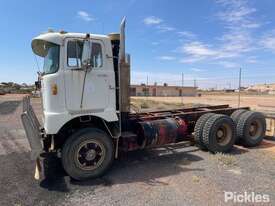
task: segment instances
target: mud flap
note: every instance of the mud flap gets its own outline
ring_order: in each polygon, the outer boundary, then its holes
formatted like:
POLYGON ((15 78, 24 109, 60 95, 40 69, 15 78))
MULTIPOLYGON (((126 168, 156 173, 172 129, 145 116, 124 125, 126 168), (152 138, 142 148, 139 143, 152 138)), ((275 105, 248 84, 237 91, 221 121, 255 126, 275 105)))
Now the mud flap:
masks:
POLYGON ((31 158, 32 160, 36 160, 39 156, 42 151, 41 137, 39 131, 33 126, 29 116, 27 113, 23 113, 21 116, 22 121, 25 131, 26 135, 30 145, 31 149, 31 158))
POLYGON ((37 160, 37 159, 42 152, 43 150, 41 138, 41 131, 39 122, 33 111, 33 110, 30 104, 30 100, 29 97, 25 97, 23 100, 23 113, 21 114, 21 118, 24 129, 28 140, 30 145, 31 151, 31 159, 33 160, 37 160))
POLYGON ((36 161, 35 172, 34 177, 36 180, 40 180, 41 176, 42 166, 41 168, 41 163, 39 158, 37 158, 36 161))

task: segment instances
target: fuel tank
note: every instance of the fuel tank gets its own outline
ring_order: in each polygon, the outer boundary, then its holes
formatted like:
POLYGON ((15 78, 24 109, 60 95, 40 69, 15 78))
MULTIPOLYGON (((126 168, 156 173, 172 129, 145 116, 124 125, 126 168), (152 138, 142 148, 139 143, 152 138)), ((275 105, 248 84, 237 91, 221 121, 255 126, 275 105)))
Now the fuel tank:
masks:
POLYGON ((137 125, 137 137, 138 135, 137 141, 138 145, 142 148, 150 147, 154 146, 158 146, 177 142, 177 140, 182 139, 187 133, 188 126, 187 125, 185 121, 179 118, 164 118, 166 119, 153 120, 138 122, 137 125))

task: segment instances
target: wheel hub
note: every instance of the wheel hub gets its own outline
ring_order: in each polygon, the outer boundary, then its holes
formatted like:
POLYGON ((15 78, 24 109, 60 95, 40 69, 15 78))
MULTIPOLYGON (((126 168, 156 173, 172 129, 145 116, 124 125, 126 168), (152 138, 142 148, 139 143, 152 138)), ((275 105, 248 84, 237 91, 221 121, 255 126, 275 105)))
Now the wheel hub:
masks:
POLYGON ((96 155, 96 151, 94 149, 90 149, 92 150, 87 151, 85 158, 87 161, 91 161, 91 160, 95 159, 96 155))
POLYGON ((224 135, 224 134, 223 130, 218 130, 217 135, 218 138, 222 138, 224 135))
POLYGON ((216 137, 217 143, 221 145, 225 145, 229 142, 232 135, 232 132, 228 124, 222 124, 219 128, 216 133, 216 137))
POLYGON ((249 130, 250 135, 254 136, 257 130, 257 125, 254 123, 250 125, 249 130))
POLYGON ((78 167, 84 170, 93 170, 97 168, 103 162, 105 155, 105 151, 104 147, 100 142, 93 140, 88 140, 79 145, 78 150, 76 154, 76 163, 78 167))

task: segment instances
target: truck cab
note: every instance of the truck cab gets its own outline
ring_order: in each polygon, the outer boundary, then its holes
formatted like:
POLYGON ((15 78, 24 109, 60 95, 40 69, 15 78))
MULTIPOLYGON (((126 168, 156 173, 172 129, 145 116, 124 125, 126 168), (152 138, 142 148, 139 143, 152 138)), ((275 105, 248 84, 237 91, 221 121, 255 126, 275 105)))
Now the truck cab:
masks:
POLYGON ((43 113, 43 122, 41 126, 36 116, 30 103, 30 98, 26 97, 23 102, 23 113, 21 117, 31 148, 31 153, 32 159, 37 159, 37 168, 41 168, 39 159, 42 154, 50 154, 54 153, 60 157, 64 157, 63 168, 76 179, 79 179, 97 176, 106 170, 110 162, 114 159, 114 155, 118 153, 118 139, 121 135, 122 129, 122 116, 125 117, 129 111, 129 95, 127 91, 123 99, 121 100, 122 85, 128 92, 130 82, 129 71, 129 65, 126 61, 125 54, 125 40, 124 36, 125 24, 125 18, 121 24, 120 33, 112 33, 108 35, 99 35, 87 33, 81 33, 55 32, 51 31, 41 34, 33 39, 31 44, 33 52, 44 59, 43 71, 39 76, 41 88, 43 113), (67 157, 74 158, 71 154, 76 152, 72 147, 72 143, 75 139, 79 140, 77 156, 80 160, 68 160, 67 157), (86 140, 84 145, 79 135, 84 133, 95 137, 90 141, 86 140), (69 168, 77 162, 78 166, 74 169, 83 175, 72 174, 69 168), (123 73, 124 79, 120 78, 120 73, 123 73), (102 169, 98 171, 98 166, 102 169), (93 172, 86 174, 88 171, 93 172))
POLYGON ((92 115, 102 119, 108 122, 118 121, 115 93, 115 73, 113 65, 113 57, 111 41, 108 36, 100 35, 74 33, 54 32, 48 32, 33 39, 32 46, 34 53, 44 58, 44 62, 43 71, 41 77, 41 87, 43 107, 44 129, 47 134, 57 134, 63 125, 72 119, 86 115, 92 115), (81 60, 84 41, 89 43, 91 47, 90 68, 83 70, 81 60))

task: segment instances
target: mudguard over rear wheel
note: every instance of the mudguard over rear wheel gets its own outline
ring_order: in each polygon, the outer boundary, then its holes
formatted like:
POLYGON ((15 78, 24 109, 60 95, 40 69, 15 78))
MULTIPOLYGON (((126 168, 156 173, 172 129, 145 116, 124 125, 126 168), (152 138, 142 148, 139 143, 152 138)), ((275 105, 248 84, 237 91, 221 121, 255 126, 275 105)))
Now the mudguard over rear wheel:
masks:
POLYGON ((94 128, 85 128, 87 129, 82 129, 72 135, 66 142, 63 147, 62 152, 62 163, 64 168, 68 175, 77 180, 82 180, 99 177, 103 175, 111 165, 114 159, 114 148, 112 140, 106 133, 101 130, 94 128))

